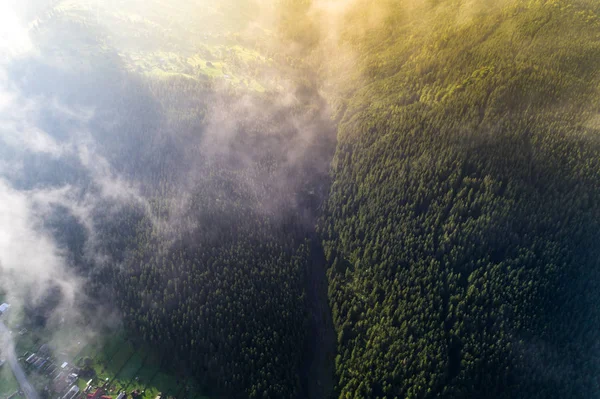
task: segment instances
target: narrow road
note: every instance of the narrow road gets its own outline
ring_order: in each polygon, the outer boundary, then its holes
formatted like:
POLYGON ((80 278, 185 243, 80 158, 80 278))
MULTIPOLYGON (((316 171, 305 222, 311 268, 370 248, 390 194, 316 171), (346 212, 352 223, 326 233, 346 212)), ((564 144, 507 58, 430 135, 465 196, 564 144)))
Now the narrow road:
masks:
POLYGON ((3 357, 6 357, 6 361, 10 366, 14 375, 27 399, 39 399, 39 395, 28 381, 25 373, 18 361, 17 357, 15 353, 14 344, 9 329, 5 326, 4 322, 0 320, 0 339, 3 357))

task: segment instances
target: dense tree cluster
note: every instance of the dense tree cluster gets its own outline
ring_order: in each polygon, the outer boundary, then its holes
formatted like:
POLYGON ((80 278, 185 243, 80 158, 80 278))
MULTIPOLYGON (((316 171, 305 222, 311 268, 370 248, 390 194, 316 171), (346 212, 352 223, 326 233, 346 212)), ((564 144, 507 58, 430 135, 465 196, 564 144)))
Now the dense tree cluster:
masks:
POLYGON ((163 104, 176 108, 177 116, 169 119, 164 126, 177 132, 175 136, 161 131, 156 133, 163 145, 133 163, 132 176, 141 174, 148 204, 145 213, 128 208, 124 217, 110 218, 118 224, 98 223, 107 227, 106 250, 118 264, 97 276, 100 289, 109 281, 127 324, 146 341, 156 346, 173 366, 188 365, 196 378, 215 394, 226 394, 231 397, 280 398, 304 396, 304 382, 300 378, 306 360, 304 350, 309 331, 306 289, 310 256, 308 240, 312 233, 318 207, 327 191, 328 160, 333 150, 332 141, 315 140, 310 130, 327 131, 327 122, 320 120, 321 112, 308 103, 282 107, 275 98, 258 96, 239 101, 239 93, 211 93, 198 87, 194 93, 182 89, 185 82, 153 83, 150 89, 163 104), (178 100, 189 103, 202 96, 211 100, 220 115, 215 117, 213 105, 203 100, 200 115, 178 100), (153 169, 153 176, 143 175, 153 169), (148 168, 140 168, 146 161, 148 168))
MULTIPOLYGON (((260 397, 281 398, 302 396, 300 380, 304 345, 309 330, 305 288, 310 256, 307 241, 314 225, 316 208, 326 191, 328 156, 321 148, 325 143, 321 140, 311 143, 306 131, 290 130, 290 117, 304 119, 303 129, 309 129, 314 117, 286 108, 277 111, 278 104, 257 98, 247 114, 237 106, 224 110, 225 100, 215 98, 226 121, 235 121, 228 133, 225 126, 216 126, 219 135, 232 135, 225 144, 202 139, 203 147, 190 152, 177 148, 174 154, 180 158, 166 162, 157 186, 160 193, 150 197, 150 213, 138 221, 135 243, 124 264, 114 270, 115 294, 130 326, 146 340, 169 354, 174 364, 188 364, 197 378, 217 393, 225 393, 234 397, 260 397), (270 110, 265 116, 258 115, 253 107, 270 110), (303 153, 300 160, 292 160, 295 150, 303 153), (191 174, 177 171, 191 166, 191 174)), ((169 154, 161 149, 154 156, 153 162, 159 162, 169 154)), ((187 130, 181 126, 177 131, 181 135, 187 130)), ((178 86, 170 93, 182 93, 178 86)))
POLYGON ((329 293, 338 340, 337 370, 339 398, 506 398, 591 397, 598 393, 597 329, 600 324, 597 289, 600 168, 597 117, 597 65, 600 60, 598 5, 593 2, 504 2, 488 9, 478 2, 466 11, 460 2, 444 1, 424 5, 413 15, 404 1, 389 9, 385 22, 361 38, 349 31, 346 40, 356 49, 361 67, 357 83, 339 102, 346 105, 333 166, 333 184, 322 228, 329 265, 329 293))

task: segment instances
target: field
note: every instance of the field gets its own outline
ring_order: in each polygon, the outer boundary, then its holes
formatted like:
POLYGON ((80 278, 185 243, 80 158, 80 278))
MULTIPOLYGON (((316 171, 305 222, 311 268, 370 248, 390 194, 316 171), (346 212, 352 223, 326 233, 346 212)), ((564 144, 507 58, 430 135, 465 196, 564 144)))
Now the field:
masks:
MULTIPOLYGON (((225 6, 217 6, 209 2, 199 2, 194 8, 177 6, 161 0, 151 1, 152 5, 113 7, 93 1, 79 0, 62 0, 33 24, 36 37, 42 41, 38 44, 44 51, 46 57, 62 64, 74 64, 89 68, 113 58, 121 67, 130 72, 159 79, 180 76, 202 80, 212 80, 219 83, 261 92, 279 85, 273 77, 273 60, 258 52, 258 47, 253 44, 240 42, 239 37, 232 28, 242 28, 248 17, 243 10, 229 9, 225 6), (227 13, 232 21, 232 10, 236 13, 240 25, 224 26, 214 23, 227 13), (193 24, 189 24, 190 13, 196 16, 193 24)), ((257 28, 253 30, 254 43, 265 42, 270 32, 257 28)))
POLYGON ((143 392, 142 399, 154 399, 160 392, 164 395, 194 399, 208 399, 199 393, 196 384, 186 379, 176 377, 160 367, 160 359, 144 347, 136 347, 123 336, 116 336, 107 341, 102 345, 89 344, 84 347, 74 359, 75 364, 83 364, 85 358, 93 359, 93 367, 96 373, 98 381, 108 381, 111 395, 123 390, 129 392, 136 390, 143 392))
POLYGON ((4 365, 4 366, 0 368, 0 398, 5 398, 19 390, 19 386, 12 373, 8 365, 4 365))

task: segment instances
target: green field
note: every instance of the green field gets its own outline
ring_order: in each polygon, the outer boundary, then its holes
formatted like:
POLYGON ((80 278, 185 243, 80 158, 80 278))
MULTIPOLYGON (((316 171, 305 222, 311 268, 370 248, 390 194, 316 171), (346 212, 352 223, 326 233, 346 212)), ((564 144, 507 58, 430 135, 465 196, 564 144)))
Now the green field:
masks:
MULTIPOLYGON (((124 6, 116 10, 110 7, 98 7, 96 2, 65 0, 56 3, 46 16, 38 19, 35 25, 36 34, 39 38, 50 37, 49 26, 67 24, 74 32, 67 35, 60 33, 52 40, 46 40, 39 45, 60 62, 71 59, 90 68, 98 67, 97 63, 113 57, 129 72, 159 79, 180 76, 202 80, 208 79, 220 83, 261 92, 275 84, 266 72, 274 66, 272 60, 259 52, 254 44, 241 43, 233 28, 241 28, 246 17, 244 10, 232 10, 204 2, 192 7, 177 6, 158 0, 150 1, 159 5, 163 13, 157 14, 150 11, 124 6), (224 13, 240 20, 240 24, 225 27, 215 23, 224 13), (189 24, 190 12, 197 16, 194 24, 189 24)), ((254 29, 255 42, 264 42, 269 35, 269 31, 254 29)))
POLYGON ((14 393, 19 390, 19 386, 12 373, 9 366, 7 365, 0 368, 0 398, 4 398, 14 393))
MULTIPOLYGON (((85 346, 74 359, 75 364, 81 364, 86 357, 93 359, 93 367, 97 375, 95 383, 100 383, 109 379, 109 393, 113 395, 124 389, 128 392, 135 390, 144 391, 143 399, 154 399, 159 393, 176 396, 188 389, 187 398, 204 399, 208 397, 200 395, 197 385, 193 382, 183 379, 179 379, 175 376, 160 368, 160 359, 146 348, 142 347, 136 347, 122 336, 115 336, 108 340, 102 345, 95 343, 85 346)), ((83 387, 85 387, 85 382, 80 382, 83 387)))
MULTIPOLYGON (((52 333, 42 329, 31 329, 22 335, 18 335, 18 328, 13 328, 16 338, 17 355, 21 356, 27 352, 37 352, 42 344, 50 343, 55 351, 55 361, 60 362, 65 361, 81 367, 84 363, 84 359, 89 358, 92 362, 92 366, 96 374, 93 385, 99 386, 109 381, 109 394, 115 396, 119 391, 124 390, 128 392, 135 390, 143 391, 142 399, 154 399, 160 393, 181 398, 184 392, 186 398, 205 399, 196 383, 186 378, 176 376, 161 368, 161 358, 143 346, 136 345, 122 333, 112 334, 106 339, 92 339, 87 342, 77 341, 77 337, 83 337, 82 332, 78 332, 72 329, 52 333)), ((18 390, 18 386, 9 368, 6 366, 0 369, 0 399, 9 395, 18 390)), ((29 377, 34 386, 40 389, 48 384, 47 377, 31 374, 29 377)), ((82 390, 86 388, 87 378, 80 378, 77 384, 82 390)))

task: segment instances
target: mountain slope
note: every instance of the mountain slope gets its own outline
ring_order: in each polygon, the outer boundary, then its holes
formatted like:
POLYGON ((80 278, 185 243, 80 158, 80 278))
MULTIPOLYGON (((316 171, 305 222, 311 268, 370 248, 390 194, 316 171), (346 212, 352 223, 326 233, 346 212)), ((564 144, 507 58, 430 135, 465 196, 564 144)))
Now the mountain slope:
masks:
MULTIPOLYGON (((309 340, 318 335, 316 321, 309 319, 307 289, 312 297, 321 294, 309 276, 324 274, 323 269, 312 272, 310 242, 314 240, 318 209, 328 191, 328 166, 334 150, 334 131, 329 120, 327 106, 310 84, 296 85, 295 76, 301 73, 283 62, 269 59, 270 40, 261 28, 242 34, 227 31, 232 25, 244 30, 245 9, 229 1, 214 7, 208 2, 150 2, 131 1, 115 9, 107 1, 94 13, 96 4, 83 1, 60 1, 36 19, 30 32, 37 54, 16 59, 6 68, 20 93, 41 100, 39 113, 33 113, 31 125, 39 126, 49 141, 66 150, 60 154, 32 153, 23 158, 23 173, 15 175, 13 183, 23 190, 50 189, 64 192, 48 200, 48 225, 62 251, 69 254, 69 265, 85 283, 85 294, 104 306, 118 310, 132 338, 151 344, 165 365, 181 378, 192 377, 202 384, 202 393, 231 398, 287 398, 306 397, 309 362, 316 363, 306 351, 309 340), (250 77, 260 80, 261 89, 247 83, 250 77), (196 70, 180 61, 201 62, 196 70), (276 85, 284 84, 290 91, 282 92, 276 85), (46 107, 45 99, 61 108, 46 107), (60 109, 72 111, 66 119, 60 109), (193 14, 206 18, 194 21, 193 14)), ((81 313, 92 318, 93 312, 86 308, 81 313)))
POLYGON ((30 150, 24 157, 1 148, 2 161, 23 166, 10 182, 21 191, 49 190, 47 223, 85 286, 85 294, 119 310, 131 334, 153 345, 166 364, 183 377, 191 374, 215 397, 321 398, 329 392, 329 308, 323 298, 326 287, 336 334, 336 395, 341 398, 590 398, 598 395, 600 362, 597 332, 600 325, 598 247, 600 220, 599 7, 595 1, 385 0, 375 1, 278 0, 267 7, 283 24, 279 32, 254 23, 260 12, 257 3, 233 0, 215 5, 209 2, 130 1, 116 10, 109 3, 65 0, 53 3, 29 28, 36 52, 16 59, 4 71, 20 95, 32 100, 23 130, 35 125, 56 147, 54 152, 30 150), (338 126, 337 144, 333 143, 330 109, 338 126), (322 280, 323 252, 326 257, 328 288, 322 280))
MULTIPOLYGON (((329 292, 338 339, 337 371, 339 396, 368 398, 399 397, 413 398, 450 397, 510 398, 591 397, 597 393, 598 358, 595 332, 600 324, 597 306, 600 181, 598 114, 599 10, 597 3, 585 1, 555 2, 476 2, 440 1, 421 5, 392 1, 378 3, 385 16, 377 27, 361 35, 349 27, 341 33, 342 41, 353 49, 361 69, 347 74, 336 91, 341 120, 333 169, 334 180, 322 228, 329 265, 329 292)), ((367 6, 358 1, 343 17, 348 21, 369 17, 367 6)))

